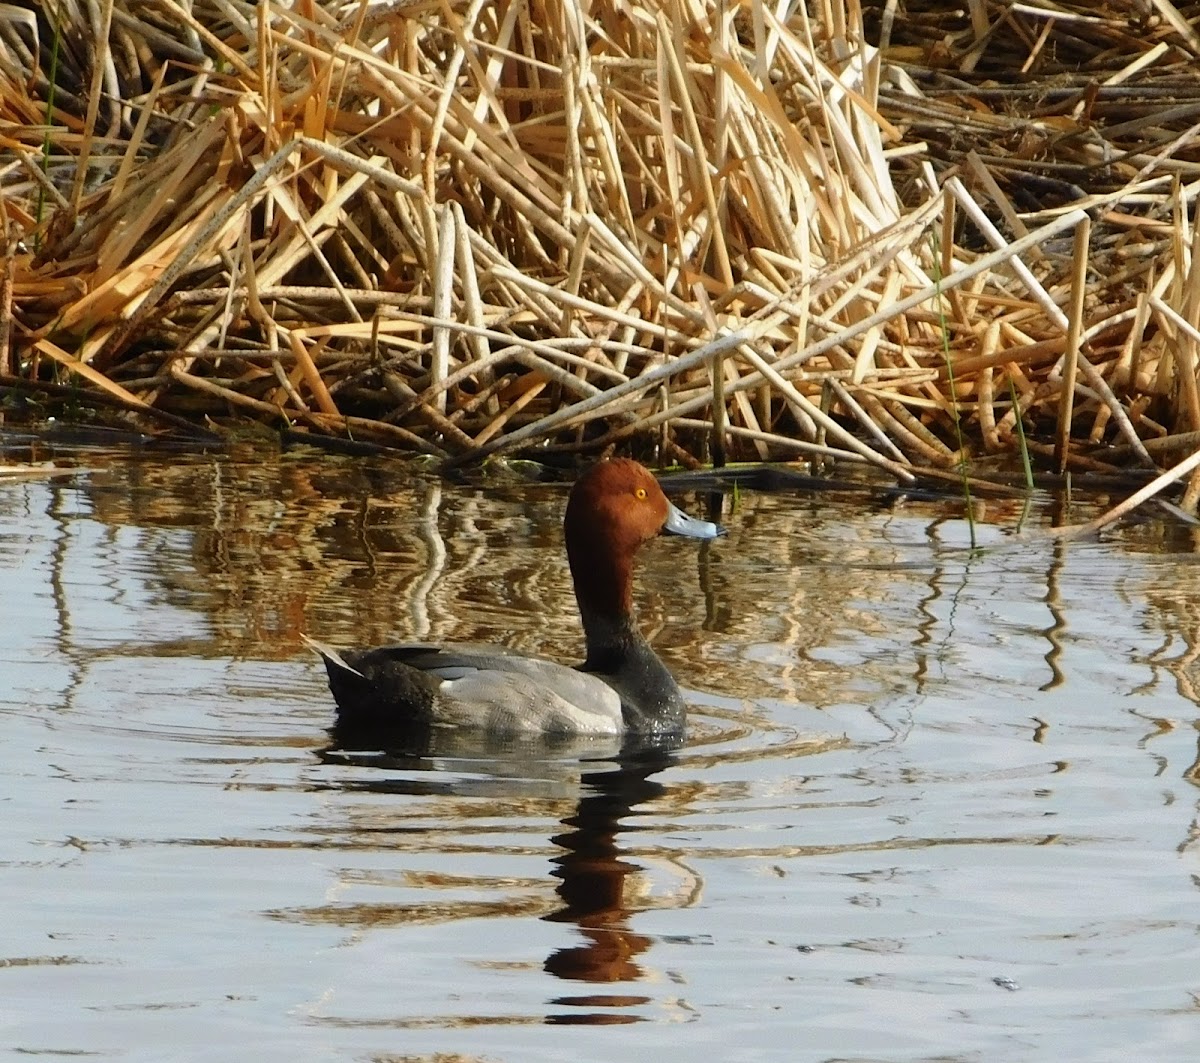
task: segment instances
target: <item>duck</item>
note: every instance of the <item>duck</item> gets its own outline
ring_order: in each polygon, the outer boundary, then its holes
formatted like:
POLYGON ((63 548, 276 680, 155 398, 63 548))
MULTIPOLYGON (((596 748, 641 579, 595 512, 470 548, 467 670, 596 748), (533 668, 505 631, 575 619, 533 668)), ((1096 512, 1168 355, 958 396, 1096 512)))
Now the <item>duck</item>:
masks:
POLYGON ((410 643, 341 651, 303 635, 304 642, 323 660, 336 706, 338 728, 470 729, 496 735, 683 736, 687 708, 675 679, 638 628, 633 607, 633 560, 641 546, 662 533, 709 541, 724 533, 717 524, 690 516, 668 500, 653 473, 631 458, 613 458, 596 463, 577 479, 569 495, 563 521, 565 545, 586 646, 586 660, 576 666, 494 645, 410 643))

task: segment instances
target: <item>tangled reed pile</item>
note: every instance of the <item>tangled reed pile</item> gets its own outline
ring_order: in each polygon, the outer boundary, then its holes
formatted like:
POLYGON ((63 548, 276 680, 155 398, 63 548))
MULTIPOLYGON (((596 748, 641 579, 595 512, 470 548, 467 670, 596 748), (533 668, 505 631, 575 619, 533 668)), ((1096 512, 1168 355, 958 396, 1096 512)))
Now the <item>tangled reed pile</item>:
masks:
POLYGON ((704 0, 281 2, 234 0, 48 0, 0 12, 0 191, 4 237, 0 316, 0 384, 7 390, 78 390, 147 422, 247 414, 277 426, 472 461, 494 453, 597 451, 615 442, 679 461, 834 454, 879 465, 900 478, 1027 445, 1069 469, 1153 465, 1200 448, 1200 211, 1200 5, 1154 0, 969 0, 959 12, 933 0, 810 0, 782 5, 704 0))

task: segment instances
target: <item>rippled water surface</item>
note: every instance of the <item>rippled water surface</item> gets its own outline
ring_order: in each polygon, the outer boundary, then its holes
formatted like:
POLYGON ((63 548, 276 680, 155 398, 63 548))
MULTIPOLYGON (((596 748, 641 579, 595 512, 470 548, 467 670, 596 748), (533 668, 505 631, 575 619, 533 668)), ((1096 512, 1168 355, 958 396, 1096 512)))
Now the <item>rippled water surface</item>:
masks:
MULTIPOLYGON (((487 751, 463 742, 422 756, 334 748, 325 678, 298 633, 344 645, 410 637, 488 640, 571 658, 580 644, 559 529, 565 489, 547 484, 449 485, 409 465, 246 450, 218 456, 84 454, 85 474, 0 484, 0 1054, 131 1059, 380 1060, 1194 1060, 1200 1041, 1197 658, 1200 646, 1196 541, 1178 526, 1146 519, 1089 541, 1054 542, 1037 533, 1065 515, 1041 498, 1017 535, 1019 503, 989 503, 973 555, 958 504, 812 492, 739 493, 718 543, 658 540, 643 551, 637 596, 642 624, 690 694, 691 741, 671 757, 620 768, 603 747, 487 751)), ((1069 520, 1095 513, 1077 500, 1069 520)))

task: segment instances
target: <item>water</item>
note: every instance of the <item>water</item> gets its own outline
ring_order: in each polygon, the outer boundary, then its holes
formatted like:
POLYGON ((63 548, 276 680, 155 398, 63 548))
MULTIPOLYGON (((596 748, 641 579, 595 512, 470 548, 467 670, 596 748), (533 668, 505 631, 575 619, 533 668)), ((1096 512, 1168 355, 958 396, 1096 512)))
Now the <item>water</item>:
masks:
MULTIPOLYGON (((1019 507, 993 503, 980 530, 990 549, 971 556, 955 504, 743 492, 719 543, 658 540, 644 550, 637 593, 643 626, 690 694, 691 742, 667 760, 620 773, 601 748, 488 752, 464 743, 421 758, 330 748, 331 698, 299 631, 342 645, 402 637, 483 639, 570 658, 579 639, 558 528, 565 491, 553 485, 448 486, 411 466, 245 450, 219 456, 85 454, 85 476, 0 483, 0 1054, 147 1060, 650 1060, 664 1058, 740 1060, 1192 1060, 1200 1039, 1197 669, 1200 576, 1192 534, 1156 520, 1127 525, 1099 540, 1058 543, 1036 535, 1056 514, 1044 499, 1014 537, 1019 507)), ((1077 501, 1071 520, 1096 512, 1077 501)))

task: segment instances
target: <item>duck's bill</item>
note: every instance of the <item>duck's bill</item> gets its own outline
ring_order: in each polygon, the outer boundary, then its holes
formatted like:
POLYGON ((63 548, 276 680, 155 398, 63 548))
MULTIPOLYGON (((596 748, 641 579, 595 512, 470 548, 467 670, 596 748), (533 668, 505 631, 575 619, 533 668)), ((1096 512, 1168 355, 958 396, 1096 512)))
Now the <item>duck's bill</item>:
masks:
POLYGON ((664 527, 664 531, 671 534, 681 535, 701 539, 711 539, 719 536, 725 532, 719 525, 711 522, 697 519, 689 516, 673 504, 668 501, 668 515, 664 527))

